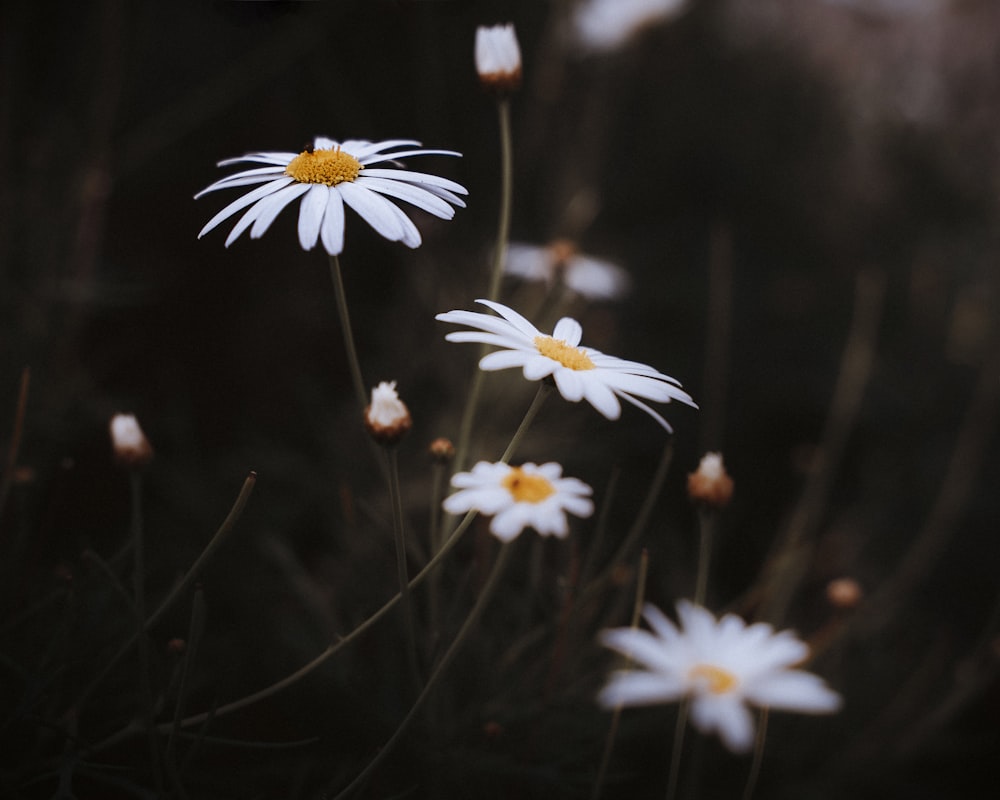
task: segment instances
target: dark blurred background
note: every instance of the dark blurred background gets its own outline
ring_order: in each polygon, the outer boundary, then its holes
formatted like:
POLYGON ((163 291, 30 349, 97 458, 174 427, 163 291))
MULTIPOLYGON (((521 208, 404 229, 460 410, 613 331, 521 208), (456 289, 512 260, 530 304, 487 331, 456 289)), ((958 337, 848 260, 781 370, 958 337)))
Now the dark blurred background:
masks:
MULTIPOLYGON (((1000 3, 984 0, 697 0, 609 52, 589 52, 572 38, 573 2, 461 0, 149 3, 98 0, 72 4, 6 3, 0 21, 0 452, 8 453, 23 368, 31 369, 23 437, 0 521, 5 721, 0 797, 151 796, 142 743, 105 753, 114 780, 77 770, 73 796, 55 790, 73 748, 14 709, 30 694, 51 717, 122 636, 83 551, 111 558, 128 538, 129 480, 112 461, 106 425, 115 411, 135 412, 157 452, 143 479, 150 596, 163 597, 222 521, 250 469, 260 478, 239 534, 202 575, 209 619, 190 713, 244 695, 291 672, 378 607, 394 590, 392 541, 381 473, 357 423, 325 254, 300 250, 289 209, 260 240, 223 245, 229 222, 199 241, 196 233, 236 193, 191 196, 226 173, 216 162, 254 150, 296 150, 313 137, 407 139, 462 152, 462 159, 427 157, 408 164, 467 185, 470 203, 449 223, 413 212, 425 242, 416 252, 382 240, 350 213, 341 265, 366 381, 395 380, 416 421, 400 455, 409 524, 421 536, 430 480, 426 446, 436 435, 454 437, 476 348, 446 344, 434 313, 472 305, 484 292, 499 203, 499 147, 494 100, 479 87, 471 57, 476 26, 514 21, 523 51, 524 88, 511 99, 516 162, 512 238, 541 244, 561 235, 629 270, 634 287, 624 301, 567 305, 584 326, 584 343, 659 368, 683 381, 702 409, 666 408, 675 429, 672 471, 644 541, 652 556, 648 597, 665 608, 691 591, 698 523, 682 489, 705 449, 721 449, 737 489, 718 536, 708 605, 750 612, 777 545, 800 526, 807 560, 779 622, 809 634, 840 622, 823 595, 828 580, 850 576, 870 600, 814 665, 846 698, 836 720, 777 720, 757 797, 985 797, 977 787, 998 775, 998 538, 996 423, 1000 369, 996 264, 1000 249, 1000 3), (73 612, 22 616, 54 592, 81 597, 73 612), (844 381, 858 406, 832 401, 844 381), (47 676, 30 693, 22 671, 47 676)), ((448 741, 402 746, 403 775, 368 787, 373 796, 588 797, 608 718, 590 705, 607 663, 584 624, 565 689, 542 701, 510 676, 504 641, 482 642, 460 673, 490 676, 464 686, 448 741)), ((393 626, 287 693, 218 726, 219 737, 308 743, 279 749, 203 748, 190 773, 190 797, 316 797, 356 775, 407 708, 393 626)), ((617 424, 552 399, 522 450, 523 459, 556 460, 601 492, 617 474, 611 530, 627 529, 665 445, 656 424, 631 407, 617 424)), ((672 717, 663 709, 627 715, 607 796, 662 796, 672 717)), ((475 455, 497 459, 533 391, 509 375, 494 375, 475 455)), ((745 781, 746 761, 709 750, 726 767, 687 785, 688 796, 734 796, 745 781)), ((130 705, 119 694, 80 721, 79 737, 100 739, 128 722, 130 705)), ((184 603, 151 637, 158 648, 188 626, 184 603)), ((568 551, 546 545, 554 582, 566 576, 568 551)), ((557 591, 535 611, 558 615, 557 591)))

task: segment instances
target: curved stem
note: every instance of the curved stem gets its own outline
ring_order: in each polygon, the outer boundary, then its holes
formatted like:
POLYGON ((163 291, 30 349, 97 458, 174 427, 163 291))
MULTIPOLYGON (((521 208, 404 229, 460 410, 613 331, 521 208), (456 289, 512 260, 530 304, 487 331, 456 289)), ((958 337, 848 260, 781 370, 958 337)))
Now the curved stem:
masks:
POLYGON ((329 255, 332 282, 334 287, 339 318, 357 403, 362 414, 367 405, 367 394, 361 371, 351 326, 349 313, 339 260, 338 256, 329 255))
POLYGON ((456 636, 436 667, 416 701, 388 741, 380 749, 378 753, 359 775, 345 788, 335 796, 334 800, 344 798, 365 781, 391 751, 396 742, 400 739, 455 657, 471 631, 477 624, 482 613, 498 586, 512 549, 512 543, 504 543, 491 572, 476 602, 456 636))
POLYGON ((115 665, 126 655, 134 644, 162 618, 173 604, 193 583, 209 560, 228 537, 245 509, 253 490, 256 480, 256 473, 251 472, 246 479, 239 495, 228 515, 194 564, 156 610, 105 664, 101 672, 91 681, 71 708, 71 713, 81 709, 94 691, 107 676, 115 665))
POLYGON ((412 601, 410 596, 406 549, 398 469, 398 460, 395 447, 389 446, 385 448, 388 462, 389 481, 398 577, 400 589, 400 602, 403 614, 407 653, 414 684, 418 691, 421 684, 419 664, 417 652, 412 601))

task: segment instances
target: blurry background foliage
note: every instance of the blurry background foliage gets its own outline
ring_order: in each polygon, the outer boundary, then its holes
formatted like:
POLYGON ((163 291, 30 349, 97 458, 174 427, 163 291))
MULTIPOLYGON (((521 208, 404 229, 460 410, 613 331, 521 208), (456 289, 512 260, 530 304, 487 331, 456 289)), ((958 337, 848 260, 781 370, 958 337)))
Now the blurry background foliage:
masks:
MULTIPOLYGON (((691 590, 697 519, 683 496, 684 477, 705 449, 722 449, 737 491, 718 538, 708 604, 720 610, 747 593, 799 497, 816 457, 854 310, 855 283, 877 288, 874 369, 815 527, 816 557, 785 620, 808 635, 826 623, 825 582, 849 574, 871 594, 892 578, 922 531, 933 529, 924 562, 891 620, 815 665, 847 699, 836 719, 773 721, 758 797, 973 797, 998 755, 998 385, 997 265, 1000 241, 1000 5, 992 0, 697 0, 676 21, 645 30, 620 52, 582 57, 565 45, 566 2, 476 0, 168 3, 97 0, 81 4, 7 3, 0 12, 0 450, 7 452, 22 367, 32 377, 18 470, 0 521, 2 703, 0 797, 54 796, 52 782, 17 791, 5 782, 52 744, 13 712, 26 690, 18 669, 45 663, 43 697, 70 696, 125 635, 129 623, 81 553, 115 554, 128 534, 128 480, 112 463, 106 425, 114 411, 135 412, 158 453, 144 480, 150 597, 162 597, 220 523, 250 468, 261 477, 238 534, 201 577, 209 616, 189 712, 247 694, 300 666, 396 591, 384 486, 356 419, 324 255, 300 251, 288 210, 262 239, 225 247, 222 229, 196 241, 201 225, 237 194, 191 196, 224 173, 215 162, 253 150, 295 150, 317 134, 338 138, 411 138, 464 155, 413 166, 457 179, 470 189, 469 206, 448 223, 419 215, 424 245, 414 252, 382 240, 349 214, 342 264, 366 381, 395 380, 416 421, 400 452, 409 527, 417 538, 427 517, 427 442, 455 431, 474 352, 445 343, 435 312, 468 307, 483 293, 498 204, 498 139, 493 101, 479 89, 471 59, 476 25, 514 21, 524 54, 525 87, 513 99, 516 185, 512 237, 540 243, 564 234, 630 270, 634 288, 625 302, 571 306, 589 344, 679 377, 704 410, 666 409, 676 431, 672 474, 644 542, 651 552, 650 598, 665 607, 691 590), (732 279, 725 364, 706 367, 712 263, 732 279), (25 627, 17 615, 70 584, 88 601, 25 627), (705 384, 722 374, 721 395, 705 384)), ((439 753, 412 739, 395 756, 416 775, 435 768, 441 797, 587 797, 608 717, 589 703, 609 662, 584 629, 574 644, 564 688, 543 699, 534 689, 543 682, 506 649, 523 632, 502 602, 450 685, 458 699, 452 740, 439 753)), ((192 767, 192 797, 309 797, 356 774, 406 709, 398 627, 390 622, 299 686, 214 726, 216 735, 268 742, 319 738, 301 746, 267 751, 205 746, 192 767)), ((630 407, 618 423, 551 399, 519 457, 559 461, 602 493, 617 469, 611 531, 628 527, 663 448, 655 424, 630 407)), ((609 796, 660 796, 672 724, 671 711, 627 713, 609 796)), ((496 459, 533 391, 510 375, 489 378, 498 399, 481 417, 480 455, 496 459)), ((103 756, 119 786, 77 778, 78 797, 136 796, 146 747, 142 738, 103 756)), ((131 683, 113 678, 80 724, 98 739, 129 721, 131 683)), ((544 550, 550 570, 535 607, 513 609, 551 624, 570 552, 586 550, 586 535, 544 550)), ((701 779, 729 797, 740 791, 747 764, 707 745, 727 767, 701 779)), ((164 642, 186 633, 188 608, 182 603, 152 636, 165 673, 164 642)), ((612 619, 625 622, 626 586, 612 619)), ((387 797, 408 783, 373 785, 387 797)))

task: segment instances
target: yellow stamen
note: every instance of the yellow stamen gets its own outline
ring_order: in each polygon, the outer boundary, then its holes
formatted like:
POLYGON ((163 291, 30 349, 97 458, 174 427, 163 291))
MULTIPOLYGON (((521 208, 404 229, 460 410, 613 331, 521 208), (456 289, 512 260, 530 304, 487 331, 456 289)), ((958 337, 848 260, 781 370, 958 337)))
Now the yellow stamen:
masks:
POLYGON ((541 354, 558 362, 569 369, 580 371, 594 369, 595 365, 584 350, 568 345, 565 341, 542 335, 534 337, 534 344, 541 354))
POLYGON ((501 482, 502 487, 509 491, 516 502, 538 503, 555 493, 555 489, 549 481, 542 476, 534 474, 526 474, 521 467, 514 467, 501 482))
POLYGON ((689 678, 698 682, 714 694, 723 694, 730 691, 736 687, 738 683, 737 677, 731 673, 719 667, 708 664, 698 664, 691 669, 688 674, 689 678))
POLYGON ((346 181, 351 182, 355 181, 363 167, 357 159, 337 146, 333 149, 305 150, 291 160, 283 173, 301 183, 323 184, 333 186, 346 181))

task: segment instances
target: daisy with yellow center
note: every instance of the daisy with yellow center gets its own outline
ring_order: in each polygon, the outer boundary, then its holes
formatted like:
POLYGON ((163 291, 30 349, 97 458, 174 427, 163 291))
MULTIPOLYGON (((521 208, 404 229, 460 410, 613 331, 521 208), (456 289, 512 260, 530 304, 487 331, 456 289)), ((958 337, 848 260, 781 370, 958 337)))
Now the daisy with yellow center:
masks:
POLYGON ((489 530, 502 541, 509 541, 517 537, 525 527, 532 527, 541 535, 553 535, 563 539, 568 533, 567 512, 579 517, 589 517, 594 511, 591 487, 576 478, 563 478, 560 464, 551 462, 540 465, 526 463, 520 466, 511 466, 503 462, 491 463, 483 461, 476 464, 470 472, 460 472, 453 476, 451 485, 459 491, 445 499, 443 506, 448 513, 460 514, 473 510, 493 517, 489 530))
POLYGON ((437 315, 436 320, 464 325, 474 329, 448 333, 445 339, 456 342, 476 342, 504 348, 484 356, 479 363, 480 368, 487 371, 520 367, 527 380, 539 380, 551 376, 561 395, 572 403, 585 399, 608 419, 620 418, 622 398, 646 412, 668 431, 673 430, 664 418, 640 399, 666 403, 675 400, 696 407, 690 396, 682 390, 678 381, 644 364, 620 359, 580 345, 583 330, 577 321, 567 317, 558 321, 551 336, 544 334, 517 312, 500 303, 478 300, 500 316, 457 310, 437 315))
POLYGON ((725 745, 734 752, 747 752, 754 741, 754 723, 747 705, 814 714, 834 713, 841 707, 841 697, 815 675, 793 667, 808 658, 809 647, 788 630, 777 633, 766 622, 749 625, 731 613, 718 620, 706 609, 682 600, 677 605, 680 629, 655 607, 647 603, 643 613, 653 632, 626 627, 602 632, 601 642, 636 662, 641 669, 616 671, 599 695, 599 703, 608 708, 666 703, 689 697, 691 722, 705 734, 717 733, 725 745))
POLYGON ((211 191, 261 184, 227 206, 210 220, 199 234, 199 238, 249 205, 224 242, 227 247, 249 227, 251 239, 261 237, 283 209, 300 198, 298 234, 302 249, 311 250, 320 239, 329 255, 338 255, 344 247, 345 206, 351 208, 384 238, 415 248, 421 244, 421 236, 413 222, 391 198, 404 201, 442 219, 452 219, 455 207, 465 207, 460 196, 468 193, 459 183, 433 175, 382 166, 396 164, 396 159, 421 155, 460 155, 452 151, 422 149, 417 141, 395 140, 375 142, 348 140, 341 143, 324 137, 318 137, 301 152, 258 152, 220 162, 220 166, 246 162, 266 165, 235 173, 214 183, 197 194, 196 199, 211 191))
POLYGON ((535 245, 521 242, 511 242, 507 250, 503 273, 522 280, 532 282, 542 282, 549 286, 560 283, 572 292, 590 300, 617 300, 626 294, 630 286, 630 277, 622 267, 607 260, 579 252, 574 242, 564 239, 557 239, 544 246, 535 245))

